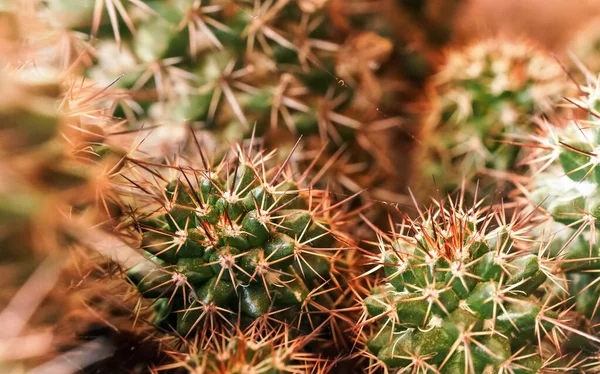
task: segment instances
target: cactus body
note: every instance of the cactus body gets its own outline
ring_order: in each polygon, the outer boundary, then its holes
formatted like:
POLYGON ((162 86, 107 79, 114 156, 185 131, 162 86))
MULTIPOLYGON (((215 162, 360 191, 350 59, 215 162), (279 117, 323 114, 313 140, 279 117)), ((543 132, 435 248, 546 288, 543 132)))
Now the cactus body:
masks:
MULTIPOLYGON (((156 322, 184 337, 198 336, 209 342, 217 331, 223 334, 231 333, 234 328, 242 330, 259 326, 292 326, 291 333, 300 335, 318 331, 327 324, 328 313, 348 302, 339 298, 349 273, 344 247, 349 243, 337 228, 340 223, 330 211, 331 203, 324 192, 313 191, 308 194, 293 182, 285 168, 265 171, 266 156, 260 154, 251 157, 241 153, 238 158, 224 160, 213 168, 205 170, 186 167, 176 170, 173 178, 156 184, 149 179, 134 180, 127 176, 128 184, 140 192, 137 196, 124 194, 122 198, 138 200, 130 222, 141 239, 140 249, 150 260, 128 269, 128 277, 137 287, 144 298, 152 301, 158 311, 156 322)), ((144 161, 136 160, 135 164, 144 165, 144 161)))
POLYGON ((543 253, 533 254, 527 249, 528 235, 534 235, 531 224, 517 217, 508 223, 500 212, 492 208, 484 214, 476 208, 465 210, 459 204, 444 208, 435 207, 421 214, 421 218, 404 223, 402 232, 380 237, 380 257, 372 256, 376 265, 384 270, 385 277, 364 300, 364 320, 359 325, 363 330, 366 355, 374 365, 397 371, 415 370, 428 373, 469 373, 517 371, 542 371, 557 363, 548 363, 545 349, 552 331, 567 322, 561 318, 559 308, 547 305, 543 300, 546 283, 559 262, 543 253))

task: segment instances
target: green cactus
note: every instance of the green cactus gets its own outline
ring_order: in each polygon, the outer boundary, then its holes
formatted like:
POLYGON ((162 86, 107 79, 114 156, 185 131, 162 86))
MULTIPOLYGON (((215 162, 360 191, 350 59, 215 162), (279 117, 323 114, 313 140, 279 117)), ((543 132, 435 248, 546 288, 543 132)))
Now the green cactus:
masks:
MULTIPOLYGON (((374 367, 429 373, 468 373, 541 372, 564 364, 565 356, 553 361, 546 348, 548 344, 561 345, 560 338, 555 335, 555 331, 562 331, 568 323, 559 306, 545 303, 545 282, 558 279, 554 272, 559 262, 542 250, 535 254, 530 252, 533 224, 528 222, 526 213, 518 214, 510 221, 506 221, 505 213, 493 207, 464 209, 460 202, 447 207, 435 207, 421 213, 420 218, 403 223, 401 232, 390 235, 379 234, 380 255, 372 257, 377 269, 384 269, 385 277, 364 300, 364 313, 362 322, 358 325, 359 337, 365 348, 364 354, 374 367)), ((575 336, 589 338, 586 334, 573 329, 566 329, 575 336)))
MULTIPOLYGON (((599 273, 600 265, 598 247, 598 202, 600 198, 596 162, 598 149, 597 143, 599 139, 597 110, 598 106, 598 81, 592 81, 589 85, 583 86, 579 97, 566 99, 571 107, 583 114, 578 119, 561 126, 554 126, 546 122, 540 124, 538 135, 529 137, 522 140, 529 153, 526 160, 531 170, 531 181, 522 188, 526 199, 534 203, 542 215, 550 219, 547 230, 552 244, 550 248, 559 263, 561 282, 554 286, 554 291, 548 297, 554 302, 561 302, 570 307, 580 328, 586 330, 592 335, 599 335, 596 325, 599 320, 598 307, 600 300, 598 296, 599 273)), ((582 349, 586 351, 586 355, 595 354, 598 346, 579 344, 575 342, 570 349, 582 349)))
MULTIPOLYGON (((193 143, 187 130, 189 124, 200 132, 211 134, 200 138, 203 146, 214 145, 219 150, 228 150, 226 146, 250 138, 253 133, 275 143, 273 148, 284 149, 291 147, 300 134, 307 140, 296 152, 295 162, 303 169, 316 162, 312 170, 326 170, 315 181, 321 189, 331 185, 340 195, 351 194, 382 182, 384 176, 394 171, 382 150, 373 144, 373 133, 400 126, 398 112, 385 109, 381 104, 393 96, 393 82, 380 80, 379 71, 392 55, 394 46, 389 39, 372 32, 358 32, 346 37, 337 31, 331 21, 328 2, 314 1, 233 2, 221 0, 202 1, 184 0, 154 1, 121 1, 122 7, 112 16, 109 5, 115 1, 87 0, 77 7, 65 5, 63 1, 49 2, 46 10, 51 18, 80 20, 76 23, 64 21, 63 26, 98 36, 91 44, 93 62, 84 66, 84 73, 104 88, 112 83, 104 102, 116 117, 128 118, 128 125, 135 128, 161 126, 157 130, 148 132, 141 149, 161 160, 173 150, 193 143), (93 7, 93 3, 106 3, 100 12, 93 7), (342 147, 348 147, 344 154, 335 153, 342 147), (313 155, 323 150, 315 162, 313 155), (282 131, 293 136, 282 136, 282 131)), ((397 108, 396 102, 392 100, 391 108, 397 108)))
MULTIPOLYGON (((452 191, 461 185, 462 180, 471 181, 480 178, 485 191, 493 183, 498 183, 499 177, 506 179, 506 173, 515 171, 519 156, 519 147, 512 145, 515 136, 531 133, 535 116, 552 113, 554 106, 567 91, 569 85, 561 65, 543 52, 526 43, 516 43, 499 40, 490 40, 475 44, 465 49, 450 53, 446 64, 436 78, 435 85, 434 110, 426 121, 422 136, 423 142, 421 154, 417 159, 417 168, 422 171, 416 175, 418 185, 431 184, 433 176, 443 194, 452 191)), ((471 190, 475 186, 466 186, 471 190)))
MULTIPOLYGON (((306 191, 297 186, 285 164, 275 170, 265 166, 271 156, 259 152, 255 156, 239 151, 237 157, 224 159, 215 167, 174 166, 163 174, 156 169, 146 176, 131 174, 124 166, 123 183, 135 193, 120 193, 125 202, 132 207, 130 226, 140 237, 140 248, 151 261, 145 261, 128 270, 128 278, 136 284, 143 297, 151 300, 157 311, 156 323, 175 330, 183 337, 198 336, 201 342, 210 340, 216 332, 226 333, 236 327, 242 330, 258 326, 293 326, 293 334, 306 334, 316 330, 329 318, 338 319, 330 313, 347 305, 348 300, 341 298, 350 277, 352 265, 346 249, 351 243, 337 227, 345 222, 324 191, 306 191)), ((128 163, 136 170, 142 170, 154 164, 132 158, 128 163)), ((339 327, 345 325, 343 319, 339 324, 327 323, 329 334, 343 334, 339 327)))

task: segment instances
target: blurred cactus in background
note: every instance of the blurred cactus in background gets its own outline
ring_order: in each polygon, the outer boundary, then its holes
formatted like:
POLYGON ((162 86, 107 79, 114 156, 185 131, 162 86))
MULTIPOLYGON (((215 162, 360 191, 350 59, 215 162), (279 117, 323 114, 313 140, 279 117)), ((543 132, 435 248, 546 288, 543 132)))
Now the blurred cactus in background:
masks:
POLYGON ((7 67, 0 74, 0 201, 0 243, 3 248, 1 266, 8 276, 1 278, 3 306, 1 330, 2 342, 0 361, 6 362, 2 370, 7 371, 25 362, 30 366, 55 349, 51 327, 70 309, 66 302, 70 295, 64 290, 72 279, 62 270, 73 262, 71 254, 75 242, 69 233, 73 229, 108 221, 115 207, 103 204, 97 198, 107 186, 106 178, 112 167, 100 164, 104 140, 103 120, 87 110, 85 103, 89 93, 72 86, 66 87, 58 72, 47 70, 42 65, 35 69, 14 70, 7 67), (22 346, 30 347, 16 354, 22 346), (65 95, 71 95, 72 100, 65 99, 65 95))
POLYGON ((398 44, 402 46, 399 53, 402 66, 401 68, 405 75, 411 79, 424 82, 432 74, 436 72, 438 63, 443 60, 440 58, 442 48, 447 46, 451 40, 453 35, 452 28, 456 15, 468 1, 462 0, 430 0, 426 1, 404 0, 392 0, 391 11, 389 15, 398 44))
MULTIPOLYGON (((506 173, 514 171, 519 159, 519 147, 510 144, 512 140, 505 136, 530 133, 536 116, 554 115, 555 105, 571 86, 561 65, 544 52, 527 43, 516 43, 499 40, 488 40, 450 53, 446 64, 435 78, 433 97, 433 109, 426 119, 421 137, 422 141, 421 152, 415 159, 417 171, 415 175, 417 188, 436 185, 443 194, 456 190, 461 184, 463 179, 467 181, 467 189, 472 191, 479 178, 486 177, 479 182, 485 191, 494 184, 497 191, 502 185, 502 178, 506 179, 506 173)), ((435 194, 435 190, 424 188, 426 193, 435 194)))
POLYGON ((87 0, 72 6, 61 0, 50 1, 41 12, 76 35, 81 32, 95 36, 84 73, 104 87, 112 84, 106 104, 114 116, 128 119, 128 126, 152 128, 140 149, 159 158, 193 143, 187 130, 189 125, 202 132, 197 138, 203 145, 223 152, 229 145, 248 138, 254 133, 273 148, 282 149, 282 158, 300 134, 307 139, 295 153, 293 161, 305 167, 316 162, 318 170, 326 169, 315 182, 342 195, 368 188, 393 169, 382 150, 372 144, 372 133, 398 127, 401 122, 398 116, 382 116, 378 106, 396 88, 388 82, 381 82, 378 71, 390 58, 395 45, 389 39, 370 32, 357 32, 347 36, 337 30, 332 23, 327 1, 292 1, 283 0, 263 2, 239 1, 128 1, 120 3, 87 0))
POLYGON ((453 34, 452 29, 455 16, 468 1, 442 0, 415 1, 409 0, 353 0, 349 1, 331 0, 331 10, 334 24, 341 30, 350 33, 356 29, 373 31, 394 41, 394 67, 399 74, 410 82, 422 84, 436 71, 441 58, 441 50, 451 42, 453 34))
MULTIPOLYGON (((122 282, 117 283, 103 272, 104 263, 96 261, 97 253, 88 250, 74 235, 95 227, 112 228, 112 219, 120 215, 120 206, 110 198, 109 178, 119 168, 121 155, 111 152, 111 135, 121 127, 97 105, 103 94, 103 89, 90 85, 68 71, 73 67, 74 59, 63 54, 61 34, 24 3, 3 3, 0 15, 0 198, 0 244, 3 250, 0 266, 4 274, 1 281, 0 366, 2 372, 67 372, 85 368, 104 358, 113 357, 115 346, 106 340, 106 334, 91 333, 92 326, 109 326, 113 334, 123 338, 116 329, 124 326, 121 295, 112 294, 106 290, 116 291, 122 282)), ((131 323, 129 312, 124 320, 131 323)))

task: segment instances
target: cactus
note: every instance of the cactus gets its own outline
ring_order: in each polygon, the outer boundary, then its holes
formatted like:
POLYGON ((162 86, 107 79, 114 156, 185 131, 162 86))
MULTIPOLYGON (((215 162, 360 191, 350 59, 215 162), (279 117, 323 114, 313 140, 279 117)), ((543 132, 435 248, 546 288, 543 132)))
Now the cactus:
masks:
POLYGON ((465 209, 459 201, 447 206, 440 205, 421 212, 418 219, 404 221, 399 232, 394 231, 389 235, 378 232, 380 253, 372 256, 375 269, 384 269, 385 276, 364 300, 364 315, 358 327, 359 340, 365 347, 364 355, 373 367, 428 373, 541 372, 564 365, 566 357, 551 357, 562 343, 558 331, 598 342, 599 339, 572 328, 560 305, 547 304, 545 282, 559 280, 554 272, 558 262, 541 246, 531 251, 534 224, 528 221, 529 214, 517 212, 509 222, 504 211, 494 207, 483 207, 477 201, 473 208, 465 209))
MULTIPOLYGON (((430 184, 433 176, 443 195, 460 187, 462 179, 470 181, 485 175, 500 176, 515 170, 520 148, 510 144, 513 140, 505 136, 530 133, 533 128, 533 116, 552 113, 555 104, 569 87, 566 76, 559 64, 528 43, 515 43, 499 40, 490 40, 475 44, 463 50, 451 52, 446 63, 435 80, 434 110, 426 121, 422 136, 423 142, 421 154, 417 159, 417 168, 423 171, 417 175, 417 185, 430 184)), ((482 186, 489 186, 494 180, 481 179, 482 186)))
MULTIPOLYGON (((48 4, 45 10, 49 16, 67 28, 97 36, 98 40, 91 41, 93 63, 84 65, 84 73, 103 87, 111 85, 105 104, 117 117, 127 118, 130 127, 160 128, 148 133, 142 148, 157 159, 193 143, 187 130, 188 124, 210 136, 198 136, 204 147, 212 146, 218 151, 226 150, 226 145, 249 139, 253 133, 282 150, 292 147, 299 134, 307 140, 297 151, 293 160, 301 170, 316 162, 312 170, 325 170, 316 182, 321 189, 330 186, 340 195, 348 195, 381 183, 384 176, 394 172, 385 152, 374 144, 373 133, 398 127, 401 122, 395 111, 384 110, 392 115, 382 115, 381 104, 395 93, 391 79, 381 81, 379 71, 392 55, 394 46, 390 40, 373 32, 357 32, 346 37, 332 26, 328 2, 279 0, 265 3, 214 1, 122 1, 116 12, 110 12, 110 5, 115 1, 87 0, 74 7, 65 7, 65 2, 57 0, 48 4), (343 159, 348 166, 332 169, 325 166, 340 164, 343 159), (312 157, 320 151, 324 151, 316 161, 312 157), (337 150, 348 147, 344 154, 338 154, 337 150), (106 4, 103 8, 94 8, 94 4, 106 4)), ((391 109, 398 106, 392 99, 391 109)))
MULTIPOLYGON (((597 365, 598 260, 595 251, 597 129, 556 128, 550 140, 537 136, 528 161, 545 163, 534 177, 535 189, 528 196, 549 213, 561 231, 549 237, 541 236, 532 212, 509 212, 477 202, 468 210, 458 201, 419 212, 419 218, 406 220, 388 235, 376 230, 378 254, 363 252, 377 266, 363 273, 356 247, 356 219, 371 213, 354 192, 379 183, 377 168, 385 168, 378 148, 369 142, 371 132, 398 126, 399 117, 381 118, 381 109, 396 103, 394 83, 382 80, 399 60, 413 66, 421 50, 407 60, 405 48, 444 44, 428 4, 397 1, 425 31, 414 41, 394 44, 391 30, 379 20, 354 14, 351 21, 370 25, 360 30, 340 31, 335 1, 228 1, 50 0, 26 8, 45 22, 22 41, 12 28, 0 28, 2 47, 13 48, 25 40, 33 46, 36 66, 64 69, 59 81, 33 81, 0 75, 0 153, 0 231, 4 262, 50 254, 61 260, 71 258, 83 280, 72 282, 58 307, 42 302, 45 322, 56 323, 67 339, 61 350, 81 345, 71 337, 109 337, 119 354, 89 369, 111 371, 131 335, 137 350, 145 339, 156 358, 135 357, 130 363, 152 366, 148 370, 174 372, 334 372, 357 345, 358 370, 439 373, 593 370, 597 365), (106 259, 90 256, 86 248, 98 250, 106 259), (36 45, 50 39, 48 50, 36 45), (226 143, 238 144, 228 153, 226 143), (134 327, 121 327, 133 319, 134 327)), ((432 171, 445 191, 457 185, 459 169, 467 179, 489 167, 499 173, 513 171, 519 156, 516 145, 499 142, 507 132, 517 139, 530 129, 530 116, 547 113, 565 89, 561 68, 527 45, 489 42, 452 56, 438 80, 440 107, 433 125, 441 141, 425 140, 440 169, 432 171), (459 144, 466 138, 477 139, 478 154, 465 154, 459 144)), ((30 73, 21 54, 6 53, 2 68, 30 73)), ((571 100, 591 112, 584 124, 596 124, 595 103, 571 100)), ((418 80, 433 71, 417 62, 417 70, 403 74, 418 80)), ((10 319, 2 318, 2 334, 14 332, 10 319)), ((9 13, 0 13, 0 20, 14 21, 9 13)), ((595 100, 596 86, 585 92, 595 100)))
MULTIPOLYGON (((582 329, 587 329, 590 334, 597 335, 598 307, 600 300, 598 296, 598 286, 600 279, 597 275, 599 264, 597 221, 598 216, 597 209, 599 195, 597 170, 596 166, 598 133, 598 81, 594 80, 582 87, 579 97, 565 99, 568 105, 575 109, 575 113, 582 112, 581 116, 575 116, 575 120, 561 126, 555 126, 547 122, 541 122, 537 136, 521 137, 521 141, 529 152, 525 160, 531 171, 531 180, 527 183, 523 183, 520 189, 524 194, 525 199, 532 202, 549 221, 552 244, 551 250, 559 260, 562 287, 555 287, 555 292, 552 296, 553 300, 562 302, 571 307, 582 329)), ((596 353, 598 347, 574 343, 575 349, 585 349, 587 355, 596 353)))
MULTIPOLYGON (((104 204, 96 198, 104 194, 108 175, 117 163, 106 150, 107 131, 112 123, 95 110, 93 97, 99 94, 75 78, 65 78, 53 64, 52 53, 56 45, 38 37, 41 25, 9 12, 1 14, 0 26, 6 26, 3 21, 11 18, 17 32, 8 42, 0 32, 2 48, 0 80, 0 146, 0 245, 3 249, 0 264, 5 274, 0 283, 2 306, 1 338, 3 342, 1 359, 2 372, 33 371, 34 367, 43 372, 46 364, 60 354, 56 348, 67 340, 69 344, 74 343, 74 336, 67 334, 63 335, 54 330, 64 316, 74 312, 74 303, 78 298, 69 287, 81 280, 81 273, 73 272, 73 258, 76 251, 83 251, 71 234, 72 230, 108 222, 115 212, 113 204, 104 204), (4 47, 11 48, 5 55, 4 47), (34 345, 35 349, 22 349, 34 345)), ((82 270, 90 263, 78 263, 77 269, 82 270)))
MULTIPOLYGON (((332 344, 344 344, 343 328, 351 319, 338 310, 349 306, 347 285, 353 271, 352 241, 339 230, 353 215, 340 209, 344 202, 333 204, 325 191, 301 189, 288 171, 287 162, 275 170, 267 165, 274 152, 266 155, 262 150, 252 155, 252 145, 247 153, 239 147, 234 157, 226 157, 212 167, 202 153, 203 167, 194 164, 163 166, 139 159, 129 158, 124 167, 121 182, 116 181, 121 199, 132 208, 129 220, 120 225, 130 227, 130 236, 139 236, 139 249, 150 259, 128 269, 127 276, 156 310, 156 324, 187 338, 197 337, 199 347, 208 344, 218 334, 230 334, 237 330, 258 329, 268 331, 284 326, 290 328, 290 338, 322 330, 333 337, 332 344)), ((318 348, 323 352, 326 343, 318 348)))
POLYGON ((208 373, 244 373, 265 372, 270 373, 315 372, 328 364, 318 359, 311 358, 302 352, 302 347, 306 345, 313 336, 289 339, 290 333, 289 329, 284 328, 270 332, 263 336, 254 332, 238 332, 232 336, 219 335, 208 346, 203 348, 193 345, 188 346, 185 352, 172 351, 171 355, 173 362, 159 367, 156 370, 173 370, 177 368, 182 368, 190 372, 197 370, 208 373))

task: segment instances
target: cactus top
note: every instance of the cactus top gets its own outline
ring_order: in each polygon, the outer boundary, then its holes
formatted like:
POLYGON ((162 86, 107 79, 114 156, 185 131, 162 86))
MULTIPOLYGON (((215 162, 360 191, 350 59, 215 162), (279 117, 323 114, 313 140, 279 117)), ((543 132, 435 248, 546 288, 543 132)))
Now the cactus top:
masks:
POLYGON ((335 293, 345 281, 337 278, 338 272, 344 272, 345 264, 340 255, 344 247, 336 230, 340 217, 322 191, 304 192, 283 168, 266 170, 265 161, 269 157, 261 154, 253 158, 240 154, 239 158, 227 159, 214 168, 199 170, 187 167, 173 168, 177 177, 169 179, 152 173, 145 179, 135 181, 127 176, 127 184, 135 190, 134 199, 146 202, 132 213, 133 225, 142 237, 141 248, 151 260, 130 269, 128 273, 144 297, 152 299, 158 312, 158 321, 176 328, 184 336, 194 331, 209 333, 216 323, 229 328, 263 322, 271 324, 286 321, 301 330, 315 331, 323 320, 319 314, 336 308, 335 293), (155 178, 164 178, 159 187, 150 181, 155 178))
POLYGON ((517 214, 514 219, 507 221, 502 211, 491 209, 482 210, 476 209, 463 210, 460 205, 453 204, 449 208, 438 207, 422 213, 419 219, 409 220, 403 224, 401 232, 389 236, 380 234, 380 256, 373 257, 376 268, 383 268, 385 277, 364 301, 365 314, 360 326, 365 346, 365 355, 377 366, 431 373, 535 372, 558 363, 546 361, 549 356, 545 350, 548 344, 559 345, 559 339, 552 332, 565 328, 566 322, 554 305, 546 304, 543 290, 546 283, 557 281, 553 272, 557 265, 543 247, 535 255, 531 249, 530 238, 532 226, 523 215, 517 214))

